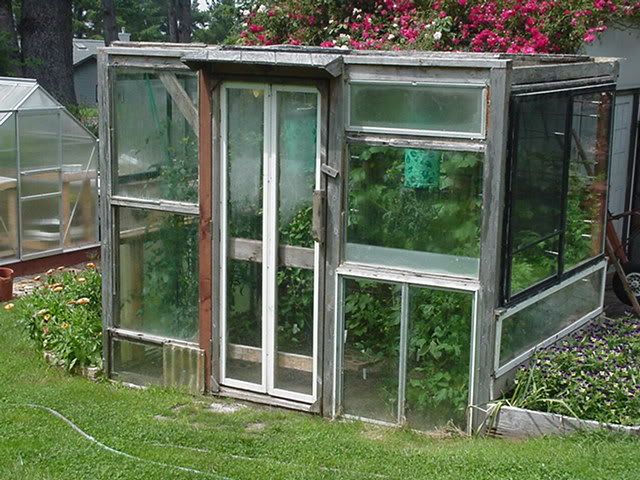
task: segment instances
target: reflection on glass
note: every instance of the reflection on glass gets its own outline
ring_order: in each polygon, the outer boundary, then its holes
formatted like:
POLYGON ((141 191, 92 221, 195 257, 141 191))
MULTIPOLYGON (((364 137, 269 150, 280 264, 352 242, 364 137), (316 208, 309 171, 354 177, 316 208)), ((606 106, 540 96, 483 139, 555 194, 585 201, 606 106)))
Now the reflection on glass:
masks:
POLYGON ((313 383, 314 282, 314 271, 295 267, 280 267, 277 273, 277 305, 275 383, 275 388, 311 395, 313 383))
POLYGON ((569 169, 569 180, 567 204, 567 219, 565 245, 565 270, 568 270, 588 259, 601 254, 603 250, 604 228, 606 209, 606 197, 609 143, 609 135, 612 101, 612 96, 609 91, 576 96, 573 101, 572 134, 572 145, 569 169))
POLYGON ((400 327, 400 311, 401 293, 399 285, 382 283, 368 280, 345 279, 343 308, 345 335, 343 369, 343 406, 345 413, 367 418, 395 423, 398 419, 398 391, 399 369, 400 327))
POLYGON ((198 177, 197 138, 195 130, 197 126, 197 79, 195 73, 146 71, 127 69, 118 69, 115 75, 113 94, 114 151, 116 165, 115 192, 120 195, 146 199, 161 199, 196 203, 198 199, 198 177))
POLYGON ((169 213, 128 208, 119 208, 118 215, 120 229, 118 241, 118 263, 117 277, 120 303, 116 324, 121 328, 188 341, 197 342, 198 326, 198 225, 196 217, 169 213))
POLYGON ((500 349, 500 366, 504 364, 558 332, 596 309, 601 305, 602 281, 602 271, 598 270, 579 280, 517 312, 503 321, 500 349))
POLYGON ((350 149, 348 213, 346 259, 362 263, 372 263, 475 277, 478 273, 479 264, 482 178, 482 154, 360 145, 352 145, 350 149))
POLYGON ((228 236, 258 240, 262 239, 262 202, 264 123, 264 91, 259 89, 231 89, 227 89, 227 198, 228 236))
POLYGON ((425 430, 445 426, 451 423, 464 429, 469 390, 469 368, 471 339, 472 295, 468 293, 445 291, 416 287, 410 287, 409 292, 409 320, 405 406, 405 415, 408 425, 413 428, 425 430))
POLYGON ((262 372, 262 263, 234 260, 227 260, 227 305, 226 358, 225 373, 226 377, 259 385, 263 383, 262 372))
POLYGON ((558 272, 558 235, 562 228, 561 219, 563 200, 563 178, 565 143, 565 134, 569 97, 564 94, 528 97, 518 102, 517 137, 514 151, 515 161, 511 190, 512 206, 510 222, 513 259, 512 263, 511 296, 558 272))
POLYGON ((548 239, 527 247, 519 252, 515 252, 512 257, 511 274, 511 294, 514 295, 529 287, 557 274, 558 270, 558 253, 559 237, 556 235, 548 239))
POLYGON ((390 129, 403 129, 472 134, 481 134, 485 105, 482 88, 468 86, 462 87, 427 85, 367 84, 353 83, 350 88, 350 124, 354 127, 372 127, 390 129))
POLYGON ((311 234, 312 198, 315 185, 315 170, 316 166, 318 97, 317 93, 299 92, 277 92, 277 150, 279 174, 279 194, 278 215, 281 242, 291 245, 311 247, 314 243, 311 234))

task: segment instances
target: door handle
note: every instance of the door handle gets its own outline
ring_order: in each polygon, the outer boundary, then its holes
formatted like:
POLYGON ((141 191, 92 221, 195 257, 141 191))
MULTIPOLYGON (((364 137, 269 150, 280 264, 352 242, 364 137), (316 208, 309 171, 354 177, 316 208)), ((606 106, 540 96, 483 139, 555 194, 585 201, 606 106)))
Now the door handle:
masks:
POLYGON ((323 190, 314 190, 313 195, 312 218, 312 236, 315 242, 324 243, 325 237, 325 218, 326 192, 323 190))

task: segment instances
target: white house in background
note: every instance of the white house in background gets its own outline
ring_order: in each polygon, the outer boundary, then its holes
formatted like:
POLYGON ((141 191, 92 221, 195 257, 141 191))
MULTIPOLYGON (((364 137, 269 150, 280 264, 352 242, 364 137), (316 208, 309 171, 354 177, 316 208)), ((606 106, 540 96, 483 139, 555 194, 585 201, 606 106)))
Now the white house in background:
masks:
MULTIPOLYGON (((103 39, 73 39, 73 58, 74 84, 76 96, 78 103, 84 105, 97 105, 97 48, 105 46, 103 39)), ((119 41, 130 41, 130 33, 119 33, 119 41)))
MULTIPOLYGON (((640 208, 640 174, 638 148, 638 128, 640 97, 640 27, 627 29, 611 28, 605 32, 600 39, 585 48, 585 53, 596 56, 620 57, 620 74, 617 86, 613 133, 613 142, 611 150, 611 163, 609 201, 609 209, 613 214, 634 208, 640 208)), ((637 262, 640 257, 640 238, 631 242, 630 252, 637 262)), ((631 227, 630 222, 618 221, 616 227, 619 233, 626 237, 631 227)), ((634 220, 636 229, 640 224, 639 220, 634 220)))

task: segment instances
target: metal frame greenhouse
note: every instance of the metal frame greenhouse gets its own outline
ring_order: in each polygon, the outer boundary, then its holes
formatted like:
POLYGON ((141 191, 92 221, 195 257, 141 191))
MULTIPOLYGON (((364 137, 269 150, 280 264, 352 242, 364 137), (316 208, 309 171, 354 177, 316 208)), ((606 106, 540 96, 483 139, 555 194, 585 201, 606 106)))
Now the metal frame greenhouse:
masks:
POLYGON ((199 391, 338 417, 342 416, 427 430, 453 422, 465 429, 482 422, 484 406, 501 395, 516 370, 533 352, 584 325, 602 312, 606 260, 603 251, 612 98, 618 70, 617 60, 583 56, 405 52, 369 52, 303 47, 232 47, 131 43, 112 46, 99 52, 102 202, 104 345, 105 364, 111 377, 134 384, 180 385, 199 391))
POLYGON ((97 170, 99 153, 97 139, 60 104, 32 79, 0 78, 0 220, 0 265, 17 266, 34 259, 85 250, 98 244, 98 185, 97 170))

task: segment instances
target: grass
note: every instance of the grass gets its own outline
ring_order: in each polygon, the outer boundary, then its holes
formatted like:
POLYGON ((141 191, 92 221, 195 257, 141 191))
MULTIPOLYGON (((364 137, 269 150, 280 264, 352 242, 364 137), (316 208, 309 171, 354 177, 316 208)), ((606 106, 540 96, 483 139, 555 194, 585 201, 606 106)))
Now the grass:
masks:
POLYGON ((332 422, 310 415, 257 407, 244 408, 235 413, 215 413, 206 408, 213 402, 223 402, 213 397, 193 397, 179 391, 158 389, 134 390, 106 382, 94 383, 47 366, 9 313, 0 308, 0 479, 204 479, 227 478, 236 480, 251 479, 475 479, 637 479, 640 471, 639 440, 603 433, 513 442, 491 439, 450 438, 436 439, 409 431, 381 428, 357 422, 332 422), (35 404, 55 409, 103 444, 138 458, 126 457, 104 450, 80 435, 64 422, 44 410, 26 406, 35 404), (167 465, 191 468, 204 473, 182 471, 167 465))

